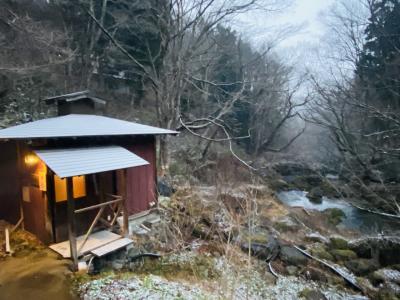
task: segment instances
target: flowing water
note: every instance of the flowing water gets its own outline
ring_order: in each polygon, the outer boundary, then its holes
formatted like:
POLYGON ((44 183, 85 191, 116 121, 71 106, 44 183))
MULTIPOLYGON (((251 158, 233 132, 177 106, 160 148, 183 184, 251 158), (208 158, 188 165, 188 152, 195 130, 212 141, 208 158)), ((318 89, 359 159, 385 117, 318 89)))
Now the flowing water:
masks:
POLYGON ((374 234, 383 232, 387 234, 396 232, 400 232, 400 220, 382 216, 361 210, 351 205, 343 199, 330 199, 323 196, 321 204, 311 202, 307 197, 307 192, 296 190, 292 190, 290 191, 283 191, 278 193, 277 195, 280 201, 287 205, 292 206, 303 207, 306 209, 312 209, 320 211, 330 208, 337 208, 342 210, 346 216, 339 226, 345 228, 359 231, 365 234, 374 234))

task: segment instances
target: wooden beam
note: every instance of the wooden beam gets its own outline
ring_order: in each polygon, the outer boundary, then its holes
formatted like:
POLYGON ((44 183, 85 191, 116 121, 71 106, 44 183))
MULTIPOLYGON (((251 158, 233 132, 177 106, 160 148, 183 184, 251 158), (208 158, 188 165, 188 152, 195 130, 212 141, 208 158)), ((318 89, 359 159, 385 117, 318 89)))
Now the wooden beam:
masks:
POLYGON ((120 170, 121 174, 120 178, 121 180, 121 195, 123 199, 122 205, 123 207, 123 226, 122 231, 124 236, 127 237, 129 236, 129 216, 127 204, 127 183, 126 185, 127 177, 127 171, 127 169, 120 170))
POLYGON ((19 206, 20 214, 20 219, 22 220, 21 227, 24 231, 25 227, 25 224, 24 217, 22 189, 23 189, 23 181, 24 171, 23 173, 24 168, 23 161, 22 157, 24 154, 21 148, 21 142, 17 141, 16 143, 17 157, 17 172, 18 176, 19 194, 19 200, 20 208, 19 206))
POLYGON ((98 208, 104 207, 111 204, 123 201, 122 198, 121 199, 117 199, 105 202, 98 204, 83 208, 73 211, 76 213, 79 213, 98 208))
POLYGON ((51 227, 53 243, 56 243, 57 239, 56 226, 56 208, 55 193, 54 178, 54 174, 51 169, 46 166, 47 172, 47 179, 46 177, 47 183, 46 181, 47 187, 47 199, 49 207, 50 213, 51 223, 51 227))
POLYGON ((72 177, 69 177, 65 180, 67 180, 67 199, 68 221, 68 232, 70 245, 70 249, 71 257, 73 261, 73 271, 77 271, 78 269, 78 259, 77 248, 76 233, 75 214, 74 209, 75 211, 75 205, 73 195, 73 186, 72 177))

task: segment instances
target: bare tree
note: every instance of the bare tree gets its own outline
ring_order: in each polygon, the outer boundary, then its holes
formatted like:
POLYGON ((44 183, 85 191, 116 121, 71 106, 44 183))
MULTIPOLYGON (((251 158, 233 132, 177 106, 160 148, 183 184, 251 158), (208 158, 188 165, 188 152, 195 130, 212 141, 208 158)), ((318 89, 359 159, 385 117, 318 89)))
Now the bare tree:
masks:
MULTIPOLYGON (((215 60, 213 49, 215 49, 215 42, 212 37, 217 26, 238 14, 262 7, 264 10, 275 9, 280 5, 275 1, 240 0, 234 1, 201 0, 191 1, 181 0, 179 1, 161 1, 153 8, 156 12, 153 24, 159 39, 159 48, 156 52, 151 47, 149 41, 143 41, 147 45, 146 64, 142 63, 133 55, 115 37, 115 33, 119 30, 110 31, 88 8, 87 12, 117 49, 123 53, 135 67, 137 74, 143 77, 147 87, 150 89, 149 96, 155 100, 155 107, 159 126, 170 128, 184 128, 192 132, 204 129, 205 133, 198 135, 212 141, 217 133, 224 135, 223 140, 232 140, 237 138, 230 134, 223 119, 242 98, 249 86, 245 77, 239 78, 234 82, 228 81, 221 82, 210 80, 209 72, 215 60), (188 89, 197 90, 205 101, 212 90, 219 90, 223 95, 224 100, 210 110, 205 111, 203 116, 189 116, 184 114, 182 107, 182 97, 187 95, 188 89), (229 85, 236 87, 230 91, 221 91, 222 87, 229 85)), ((163 169, 168 169, 169 161, 168 141, 169 137, 160 138, 160 163, 163 169)), ((239 68, 243 68, 242 64, 239 68)))
POLYGON ((337 36, 338 56, 328 57, 335 63, 337 68, 331 68, 330 72, 331 76, 329 80, 325 81, 318 80, 314 77, 312 81, 317 96, 311 105, 307 116, 307 120, 327 129, 342 158, 341 172, 350 180, 351 194, 355 197, 367 199, 374 209, 379 210, 396 215, 400 214, 399 198, 395 182, 399 179, 393 174, 400 157, 398 147, 399 143, 400 123, 398 111, 393 107, 382 105, 383 101, 372 85, 368 84, 354 71, 364 68, 360 61, 361 53, 365 42, 364 31, 366 27, 367 19, 366 11, 373 14, 372 6, 374 1, 353 1, 350 7, 348 2, 343 2, 340 10, 334 14, 335 25, 333 29, 337 36))

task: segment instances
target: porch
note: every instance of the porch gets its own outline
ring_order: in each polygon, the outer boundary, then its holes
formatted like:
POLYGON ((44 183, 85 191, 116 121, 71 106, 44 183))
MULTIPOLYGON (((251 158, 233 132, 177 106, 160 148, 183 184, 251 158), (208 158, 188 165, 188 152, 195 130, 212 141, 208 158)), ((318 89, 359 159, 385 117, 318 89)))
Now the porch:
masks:
MULTIPOLYGON (((79 260, 94 256, 99 257, 127 246, 134 242, 128 238, 129 231, 128 224, 129 213, 127 209, 126 196, 126 169, 149 164, 147 162, 125 148, 118 146, 103 146, 105 147, 73 148, 34 150, 35 153, 48 168, 48 172, 52 173, 64 182, 66 203, 63 207, 66 212, 66 225, 69 239, 50 245, 50 248, 65 258, 71 258, 73 262, 73 269, 77 269, 79 260), (118 180, 118 187, 119 195, 104 192, 102 186, 110 183, 103 180, 99 182, 93 181, 94 188, 101 191, 95 201, 85 198, 81 198, 79 207, 76 204, 77 178, 82 176, 104 174, 110 171, 118 180), (82 219, 88 228, 82 231, 82 219)), ((56 187, 50 184, 47 193, 49 203, 55 203, 56 187)), ((56 222, 57 215, 53 215, 53 224, 56 222)))

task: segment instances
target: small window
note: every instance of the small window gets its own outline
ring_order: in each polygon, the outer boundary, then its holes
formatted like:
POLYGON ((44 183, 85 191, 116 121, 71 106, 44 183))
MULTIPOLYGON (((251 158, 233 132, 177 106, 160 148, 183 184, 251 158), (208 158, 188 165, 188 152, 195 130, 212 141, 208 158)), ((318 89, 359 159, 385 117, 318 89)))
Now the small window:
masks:
MULTIPOLYGON (((67 183, 65 178, 62 179, 55 175, 54 178, 55 194, 56 202, 60 202, 68 200, 67 199, 67 183)), ((76 198, 80 198, 86 196, 86 183, 85 176, 76 176, 72 178, 73 188, 73 197, 76 198)))
POLYGON ((80 198, 86 196, 86 187, 85 176, 77 176, 73 177, 73 197, 76 198, 80 198))

